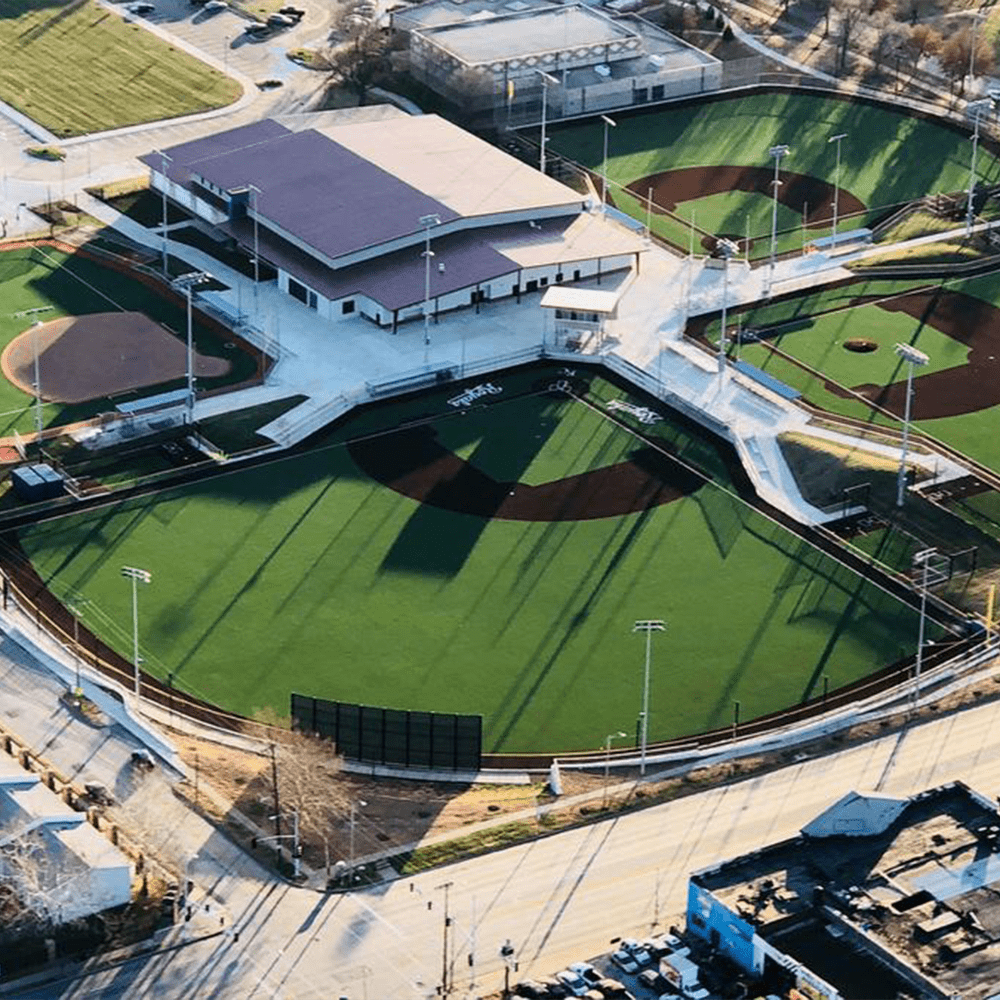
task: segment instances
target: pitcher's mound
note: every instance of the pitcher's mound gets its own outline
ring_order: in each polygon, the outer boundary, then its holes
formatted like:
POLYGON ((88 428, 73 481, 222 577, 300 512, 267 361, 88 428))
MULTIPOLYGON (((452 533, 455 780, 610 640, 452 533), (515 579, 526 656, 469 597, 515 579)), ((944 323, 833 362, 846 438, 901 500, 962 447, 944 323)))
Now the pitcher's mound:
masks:
MULTIPOLYGON (((76 403, 114 395, 184 377, 186 373, 186 343, 141 312, 109 312, 53 320, 21 334, 6 347, 0 357, 0 366, 5 377, 24 392, 34 397, 36 336, 42 399, 54 402, 76 403)), ((194 354, 194 369, 197 376, 218 376, 226 374, 232 366, 224 359, 194 354)))

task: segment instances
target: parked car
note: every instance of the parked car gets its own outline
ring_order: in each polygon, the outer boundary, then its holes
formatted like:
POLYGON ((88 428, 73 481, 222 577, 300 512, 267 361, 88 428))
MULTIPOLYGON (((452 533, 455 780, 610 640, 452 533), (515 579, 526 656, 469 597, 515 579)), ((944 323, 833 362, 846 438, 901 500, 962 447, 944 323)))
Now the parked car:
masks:
POLYGON ((297 23, 296 19, 285 14, 275 13, 268 16, 267 21, 267 25, 273 28, 289 27, 293 26, 297 23))
POLYGON ((155 6, 153 3, 143 2, 136 2, 128 5, 126 9, 131 13, 136 15, 143 16, 155 12, 155 6))
POLYGON ((682 940, 674 934, 666 933, 661 935, 643 940, 641 943, 646 949, 652 955, 654 959, 658 959, 669 953, 677 950, 682 947, 682 940))
POLYGON ((305 16, 305 10, 291 6, 286 6, 279 9, 278 13, 300 20, 305 16))
POLYGON ((272 29, 269 25, 261 22, 251 21, 244 28, 245 33, 256 36, 262 36, 270 33, 272 29))
POLYGON ((633 974, 639 971, 639 966, 630 953, 620 948, 610 956, 613 963, 626 974, 633 974))
POLYGON ((148 771, 155 768, 155 759, 151 753, 145 748, 140 748, 133 751, 130 756, 131 762, 136 769, 148 771))
POLYGON ((640 967, 644 967, 653 964, 653 958, 647 950, 643 948, 639 941, 629 938, 621 940, 620 948, 630 954, 635 962, 640 967))
POLYGON ((596 987, 607 1000, 636 1000, 633 996, 622 983, 612 978, 606 977, 597 982, 596 987))
POLYGON ((514 993, 529 1000, 543 1000, 547 995, 546 987, 542 984, 533 980, 526 980, 516 984, 514 988, 514 993))
POLYGON ((205 4, 208 0, 188 0, 192 6, 201 6, 205 4))
POLYGON ((541 976, 538 980, 539 984, 545 988, 545 996, 554 1000, 559 1000, 569 995, 569 989, 558 978, 551 976, 541 976))
POLYGON ((585 981, 589 987, 596 986, 604 976, 591 964, 586 962, 576 962, 571 964, 567 967, 569 971, 573 972, 585 981))
POLYGON ((557 973, 556 977, 559 981, 572 996, 577 997, 581 997, 588 991, 589 987, 588 983, 579 975, 570 969, 566 969, 557 973))
POLYGON ((669 988, 669 984, 662 978, 657 970, 653 969, 647 969, 639 973, 638 978, 638 983, 643 986, 654 992, 659 993, 669 988))
POLYGON ((203 9, 207 12, 219 12, 228 9, 228 4, 223 0, 208 0, 204 4, 203 9))

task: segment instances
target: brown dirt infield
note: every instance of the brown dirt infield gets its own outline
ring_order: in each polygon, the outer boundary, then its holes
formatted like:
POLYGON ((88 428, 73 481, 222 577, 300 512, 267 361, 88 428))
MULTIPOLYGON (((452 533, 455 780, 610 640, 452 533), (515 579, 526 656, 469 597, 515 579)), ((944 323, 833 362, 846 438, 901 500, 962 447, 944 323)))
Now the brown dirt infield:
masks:
POLYGON ((539 485, 497 481, 439 444, 431 427, 407 428, 392 435, 350 443, 349 451, 354 462, 371 477, 407 497, 435 507, 486 518, 530 522, 586 520, 620 516, 668 503, 695 492, 705 480, 651 447, 640 447, 629 461, 539 485))
MULTIPOLYGON (((738 190, 773 197, 773 169, 752 166, 721 165, 687 167, 658 173, 634 180, 626 186, 628 191, 645 203, 649 189, 653 188, 653 213, 673 212, 679 204, 712 195, 738 190)), ((807 227, 830 224, 835 190, 833 185, 814 176, 782 171, 778 202, 799 213, 808 205, 807 227)), ((867 206, 849 191, 839 188, 838 210, 842 218, 864 210, 867 206)))
MULTIPOLYGON (((79 403, 163 383, 184 377, 186 370, 186 344, 152 319, 140 312, 110 312, 63 318, 44 323, 37 328, 40 380, 43 400, 62 403, 79 403)), ((29 329, 10 342, 0 356, 0 370, 11 383, 33 397, 35 331, 29 329)), ((232 364, 224 359, 196 354, 194 359, 195 375, 210 377, 228 374, 232 364)))

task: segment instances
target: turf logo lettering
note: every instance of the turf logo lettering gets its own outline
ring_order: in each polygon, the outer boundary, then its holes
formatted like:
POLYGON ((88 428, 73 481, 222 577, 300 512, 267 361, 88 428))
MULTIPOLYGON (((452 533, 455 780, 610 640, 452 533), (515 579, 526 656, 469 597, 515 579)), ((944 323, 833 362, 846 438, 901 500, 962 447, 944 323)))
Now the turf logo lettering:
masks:
POLYGON ((566 379, 559 379, 549 384, 549 391, 560 391, 568 394, 571 392, 572 386, 570 382, 566 379))
POLYGON ((662 417, 646 407, 639 407, 629 403, 619 400, 611 400, 607 405, 608 411, 618 410, 629 414, 633 416, 642 424, 652 424, 661 420, 662 417))
POLYGON ((474 401, 486 395, 502 393, 502 388, 496 386, 491 383, 484 383, 467 389, 462 393, 447 400, 448 404, 455 407, 466 407, 471 406, 474 401))

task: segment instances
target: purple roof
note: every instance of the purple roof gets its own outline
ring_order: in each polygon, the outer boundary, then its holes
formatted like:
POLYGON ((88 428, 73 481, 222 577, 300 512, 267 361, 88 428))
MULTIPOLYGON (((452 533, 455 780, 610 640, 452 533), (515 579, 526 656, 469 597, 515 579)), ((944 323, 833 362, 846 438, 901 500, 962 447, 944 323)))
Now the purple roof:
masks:
MULTIPOLYGON (((234 152, 241 152, 261 143, 267 143, 284 135, 292 134, 286 127, 271 118, 177 145, 163 150, 168 157, 167 172, 171 179, 183 183, 189 179, 191 164, 234 152)), ((162 171, 162 158, 158 150, 139 157, 141 162, 158 171, 162 171)))
MULTIPOLYGON (((421 231, 419 217, 436 213, 444 223, 460 217, 453 210, 313 129, 293 133, 277 123, 267 121, 165 150, 176 165, 186 171, 182 184, 192 172, 227 192, 252 184, 259 188, 258 205, 262 223, 269 223, 331 259, 421 231)), ((156 169, 161 166, 157 154, 148 154, 142 160, 156 169)))
MULTIPOLYGON (((425 267, 422 244, 406 248, 378 258, 335 270, 328 268, 291 244, 263 228, 259 228, 258 237, 261 257, 282 268, 319 293, 332 300, 359 294, 369 297, 389 310, 401 309, 422 302, 424 298, 425 267)), ((518 265, 486 242, 493 228, 451 234, 432 240, 431 296, 443 295, 517 271, 518 265), (442 273, 439 264, 446 265, 442 273)), ((253 245, 252 224, 242 220, 224 227, 246 246, 253 245)), ((499 226, 496 231, 506 231, 507 227, 499 226)))

